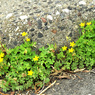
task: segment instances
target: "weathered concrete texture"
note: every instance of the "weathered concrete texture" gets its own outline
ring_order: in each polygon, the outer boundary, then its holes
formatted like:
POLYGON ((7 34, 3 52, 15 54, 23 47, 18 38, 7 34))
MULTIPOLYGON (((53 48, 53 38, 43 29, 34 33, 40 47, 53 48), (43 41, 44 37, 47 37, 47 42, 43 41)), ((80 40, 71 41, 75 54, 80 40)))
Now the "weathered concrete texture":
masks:
POLYGON ((40 1, 32 0, 7 0, 9 1, 4 0, 0 0, 0 30, 2 33, 2 43, 4 43, 6 44, 8 48, 12 48, 16 46, 16 45, 20 45, 23 41, 24 37, 21 36, 22 31, 23 32, 27 32, 29 35, 29 39, 30 37, 32 41, 36 41, 37 43, 37 48, 47 45, 47 43, 51 44, 55 44, 56 43, 58 47, 64 46, 65 45, 69 45, 66 43, 69 43, 71 41, 76 41, 78 38, 80 34, 79 33, 79 24, 83 21, 88 21, 95 18, 95 2, 91 0, 92 1, 85 0, 85 2, 80 2, 80 0, 73 0, 75 1, 69 0, 62 1, 60 0, 50 0, 52 1, 46 0, 38 0, 40 1), (72 39, 68 41, 66 38, 67 37, 68 37, 72 39))

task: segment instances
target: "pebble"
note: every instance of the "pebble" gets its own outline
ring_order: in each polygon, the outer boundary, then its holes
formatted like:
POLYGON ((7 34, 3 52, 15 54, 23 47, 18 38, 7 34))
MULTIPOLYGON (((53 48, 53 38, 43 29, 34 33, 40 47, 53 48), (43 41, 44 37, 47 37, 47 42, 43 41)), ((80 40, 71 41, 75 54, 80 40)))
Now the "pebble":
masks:
POLYGON ((35 34, 30 35, 33 37, 34 35, 35 34))
POLYGON ((46 19, 45 18, 41 18, 44 23, 46 22, 46 19))
POLYGON ((36 29, 33 28, 31 29, 30 30, 30 31, 34 31, 36 29))
POLYGON ((43 25, 47 26, 48 23, 47 22, 43 25))
POLYGON ((81 1, 80 0, 79 5, 86 5, 85 1, 81 1))
POLYGON ((12 17, 13 15, 13 13, 9 13, 6 17, 6 19, 8 19, 12 17))
POLYGON ((53 17, 51 15, 47 15, 47 19, 52 20, 53 20, 53 17))
POLYGON ((42 21, 40 20, 38 20, 38 29, 42 29, 42 21))
POLYGON ((24 15, 19 17, 21 18, 19 19, 23 20, 28 18, 28 16, 24 15))
POLYGON ((43 34, 42 33, 38 33, 38 38, 42 38, 43 36, 43 34))
POLYGON ((49 30, 48 29, 47 25, 46 27, 44 27, 45 30, 49 30))
POLYGON ((56 15, 60 15, 60 12, 58 11, 57 10, 56 15))
POLYGON ((62 7, 62 5, 61 4, 57 4, 56 7, 62 7))
POLYGON ((57 27, 61 30, 65 29, 65 27, 63 26, 59 26, 57 27))
POLYGON ((68 9, 62 9, 63 12, 69 13, 71 11, 68 9))

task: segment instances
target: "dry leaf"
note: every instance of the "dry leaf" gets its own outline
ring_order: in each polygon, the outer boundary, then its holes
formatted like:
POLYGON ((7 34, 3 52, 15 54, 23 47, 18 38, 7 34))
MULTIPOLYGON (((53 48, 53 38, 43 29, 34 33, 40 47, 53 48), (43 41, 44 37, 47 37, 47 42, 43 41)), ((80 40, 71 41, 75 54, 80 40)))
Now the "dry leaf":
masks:
POLYGON ((11 94, 9 95, 14 95, 15 92, 11 92, 11 94))
POLYGON ((52 50, 53 53, 55 53, 55 50, 52 50))
POLYGON ((84 70, 81 72, 91 72, 88 70, 84 70))
POLYGON ((67 76, 65 75, 61 76, 54 76, 60 79, 64 78, 71 79, 67 74, 67 76))
POLYGON ((85 68, 81 69, 77 69, 73 71, 75 72, 80 72, 84 71, 85 68))

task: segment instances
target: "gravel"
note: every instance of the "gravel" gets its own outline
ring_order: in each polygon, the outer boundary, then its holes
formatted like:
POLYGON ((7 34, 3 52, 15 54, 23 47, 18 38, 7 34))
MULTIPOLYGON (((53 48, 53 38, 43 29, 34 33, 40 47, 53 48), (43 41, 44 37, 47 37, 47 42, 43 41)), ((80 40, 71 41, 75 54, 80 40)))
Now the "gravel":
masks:
MULTIPOLYGON (((69 45, 67 43, 71 41, 76 41, 80 35, 79 34, 79 30, 82 31, 80 30, 82 29, 78 28, 80 23, 84 21, 86 22, 91 20, 94 19, 95 19, 95 0, 51 0, 0 0, 0 36, 2 43, 6 44, 7 46, 7 48, 13 48, 17 45, 19 45, 23 43, 24 36, 23 38, 21 35, 22 32, 26 32, 29 34, 29 38, 31 38, 31 41, 36 41, 37 43, 36 48, 37 46, 37 49, 43 46, 47 45, 47 43, 52 44, 57 44, 58 48, 65 45, 69 45), (67 38, 67 37, 69 37, 72 39, 68 41, 67 38)), ((89 80, 85 81, 90 75, 88 75, 84 80, 84 82, 83 81, 76 84, 74 85, 75 81, 79 82, 77 81, 79 80, 65 80, 65 83, 64 80, 59 80, 60 86, 56 86, 54 87, 57 89, 53 91, 53 87, 49 92, 45 92, 50 94, 45 94, 47 95, 95 95, 95 85, 94 76, 91 75, 92 81, 90 78, 89 79, 89 80), (74 86, 72 86, 70 87, 69 81, 74 86), (68 81, 67 86, 64 85, 66 85, 66 81, 68 81), (89 83, 90 79, 92 84, 89 83), (87 85, 87 82, 89 86, 85 86, 87 85), (72 90, 75 89, 76 89, 76 91, 72 90), (58 88, 55 87, 60 87, 58 88), (81 86, 80 84, 81 82, 81 86)))
POLYGON ((1 42, 6 44, 8 48, 13 48, 17 45, 18 45, 22 44, 24 37, 21 36, 22 31, 23 32, 27 32, 29 35, 29 39, 30 37, 32 41, 36 41, 37 43, 37 49, 48 44, 46 43, 53 44, 57 43, 58 48, 65 45, 69 45, 66 43, 69 41, 67 41, 66 37, 71 37, 71 39, 69 42, 71 41, 75 41, 77 40, 79 36, 79 32, 78 28, 80 23, 83 21, 88 21, 95 18, 95 0, 86 0, 82 1, 78 0, 14 0, 7 0, 9 1, 4 0, 0 0, 0 31, 2 40, 3 41, 1 42), (55 30, 56 32, 56 33, 52 31, 55 30))

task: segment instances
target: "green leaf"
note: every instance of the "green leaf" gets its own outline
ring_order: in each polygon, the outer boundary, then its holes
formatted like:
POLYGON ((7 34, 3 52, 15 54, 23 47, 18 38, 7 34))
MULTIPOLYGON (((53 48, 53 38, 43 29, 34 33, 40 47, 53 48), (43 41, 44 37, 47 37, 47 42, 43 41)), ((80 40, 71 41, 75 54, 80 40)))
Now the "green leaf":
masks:
POLYGON ((45 78, 44 83, 47 83, 51 80, 49 78, 45 78))
POLYGON ((57 59, 61 59, 65 57, 66 56, 62 53, 64 52, 59 52, 61 53, 57 54, 57 59))
POLYGON ((59 70, 59 67, 63 65, 62 64, 60 61, 61 60, 57 61, 54 63, 54 68, 58 70, 59 70))

